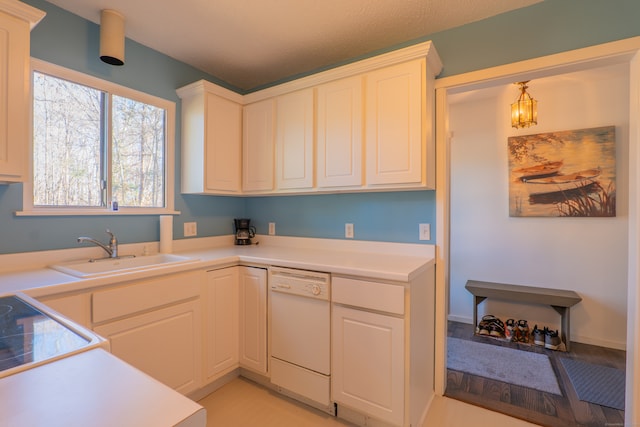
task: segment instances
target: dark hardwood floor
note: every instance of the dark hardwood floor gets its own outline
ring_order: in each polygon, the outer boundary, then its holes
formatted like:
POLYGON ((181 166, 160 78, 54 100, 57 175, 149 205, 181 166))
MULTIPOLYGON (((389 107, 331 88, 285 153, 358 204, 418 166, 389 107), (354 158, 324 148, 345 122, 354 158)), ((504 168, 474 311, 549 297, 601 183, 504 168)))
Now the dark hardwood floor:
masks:
POLYGON ((596 427, 611 426, 624 426, 624 412, 606 407, 593 404, 579 400, 558 357, 569 357, 589 363, 599 364, 625 370, 625 351, 572 342, 570 352, 560 352, 549 350, 539 346, 506 342, 487 337, 475 336, 473 325, 455 322, 448 322, 448 336, 468 340, 518 348, 524 351, 532 351, 548 355, 556 375, 563 395, 557 395, 448 369, 447 378, 446 396, 548 427, 566 427, 577 426, 596 427))

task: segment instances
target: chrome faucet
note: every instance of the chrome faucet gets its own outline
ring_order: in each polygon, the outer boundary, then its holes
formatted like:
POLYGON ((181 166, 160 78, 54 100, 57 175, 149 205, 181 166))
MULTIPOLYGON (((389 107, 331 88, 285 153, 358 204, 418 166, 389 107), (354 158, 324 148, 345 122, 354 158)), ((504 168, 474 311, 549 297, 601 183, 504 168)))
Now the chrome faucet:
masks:
POLYGON ((110 258, 118 258, 118 242, 114 234, 108 229, 106 231, 110 236, 109 244, 106 245, 92 238, 88 237, 84 237, 82 236, 77 238, 77 242, 80 243, 85 242, 89 242, 99 246, 107 252, 110 258))

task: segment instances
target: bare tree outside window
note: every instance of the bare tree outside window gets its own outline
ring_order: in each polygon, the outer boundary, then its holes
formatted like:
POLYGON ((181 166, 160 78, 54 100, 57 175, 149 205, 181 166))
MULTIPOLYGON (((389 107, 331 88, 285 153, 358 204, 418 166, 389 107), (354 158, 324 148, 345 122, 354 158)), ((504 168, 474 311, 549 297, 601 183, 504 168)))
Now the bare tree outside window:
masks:
POLYGON ((97 90, 34 72, 34 82, 33 133, 34 205, 49 206, 93 207, 102 205, 101 174, 101 104, 103 93, 97 90))
POLYGON ((160 207, 164 205, 164 145, 165 113, 163 109, 129 99, 113 95, 113 115, 112 190, 113 198, 119 201, 120 206, 151 207, 160 207))
POLYGON ((117 200, 122 207, 165 207, 165 147, 166 111, 155 106, 40 73, 34 71, 33 110, 33 205, 44 207, 107 207, 112 199, 117 200), (112 127, 108 133, 108 122, 112 127))

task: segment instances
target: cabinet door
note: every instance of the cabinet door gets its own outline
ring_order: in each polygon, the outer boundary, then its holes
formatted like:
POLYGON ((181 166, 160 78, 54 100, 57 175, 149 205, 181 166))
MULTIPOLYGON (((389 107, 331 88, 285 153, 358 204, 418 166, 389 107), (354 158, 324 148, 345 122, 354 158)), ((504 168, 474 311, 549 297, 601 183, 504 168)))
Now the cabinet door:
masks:
POLYGON ((266 269, 250 267, 240 267, 240 365, 262 374, 267 374, 267 273, 266 269))
POLYGON ((95 328, 95 332, 110 340, 111 353, 179 392, 185 394, 200 388, 201 348, 201 333, 200 300, 193 300, 179 304, 103 325, 95 328))
POLYGON ((207 92, 206 97, 206 125, 205 136, 206 140, 205 157, 206 181, 206 192, 241 192, 241 180, 242 107, 234 102, 207 92))
POLYGON ((0 182, 20 182, 25 181, 28 161, 29 110, 29 59, 30 25, 26 20, 22 20, 0 11, 0 182))
POLYGON ((207 272, 207 280, 206 289, 204 293, 206 309, 205 322, 205 382, 209 382, 237 367, 238 363, 239 341, 238 343, 239 325, 238 303, 239 293, 238 289, 239 267, 231 267, 207 272))
POLYGON ((274 187, 274 100, 270 99, 265 101, 259 102, 245 106, 243 112, 243 192, 261 192, 272 191, 274 187))
POLYGON ((395 425, 402 425, 404 416, 404 319, 334 305, 332 312, 332 398, 338 403, 395 425))
POLYGON ((90 293, 83 294, 80 294, 68 296, 56 296, 43 298, 39 300, 49 307, 66 317, 82 326, 86 327, 90 329, 91 320, 90 305, 90 293))
POLYGON ((367 73, 366 78, 366 121, 367 185, 421 184, 424 180, 423 156, 426 149, 426 141, 422 131, 425 110, 423 106, 425 97, 422 81, 425 81, 424 60, 416 60, 367 73))
POLYGON ((276 177, 278 190, 297 189, 311 189, 314 183, 313 178, 313 159, 314 93, 313 89, 307 89, 280 96, 276 100, 277 129, 276 140, 276 177))
POLYGON ((318 187, 334 187, 357 186, 362 185, 362 138, 363 116, 362 93, 363 79, 359 76, 322 85, 317 88, 317 122, 317 181, 318 187))

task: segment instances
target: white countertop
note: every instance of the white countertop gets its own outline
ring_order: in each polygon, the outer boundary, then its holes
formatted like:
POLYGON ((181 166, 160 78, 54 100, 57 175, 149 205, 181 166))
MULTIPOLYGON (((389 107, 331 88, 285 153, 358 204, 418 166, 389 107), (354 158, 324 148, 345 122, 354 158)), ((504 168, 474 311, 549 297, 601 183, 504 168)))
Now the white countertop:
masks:
MULTIPOLYGON (((435 263, 434 246, 413 244, 263 236, 255 238, 261 244, 248 246, 233 246, 231 235, 211 238, 174 240, 174 253, 199 259, 195 262, 171 266, 160 266, 151 270, 129 272, 101 277, 82 279, 53 270, 45 266, 64 261, 102 256, 101 250, 94 248, 75 249, 0 256, 0 266, 15 265, 18 271, 0 272, 0 294, 23 292, 33 297, 40 297, 51 294, 94 288, 120 282, 197 269, 212 269, 241 264, 256 265, 273 265, 326 272, 339 275, 362 277, 406 283, 435 263)), ((157 251, 157 242, 149 244, 121 245, 120 254, 141 254, 143 245, 148 249, 157 251)))
POLYGON ((93 427, 188 426, 206 426, 206 410, 201 406, 101 349, 95 349, 81 353, 4 378, 0 379, 0 425, 4 426, 93 427))
MULTIPOLYGON (((435 246, 408 244, 258 236, 259 245, 234 247, 232 235, 209 238, 180 240, 173 243, 174 253, 197 259, 192 262, 93 278, 81 279, 46 267, 58 263, 103 256, 100 248, 83 248, 22 254, 0 255, 0 294, 23 292, 32 297, 79 291, 183 271, 215 269, 235 265, 281 266, 327 272, 337 275, 378 279, 405 284, 434 264, 435 246)), ((0 411, 3 425, 94 426, 110 425, 126 426, 167 425, 188 427, 206 425, 206 414, 202 407, 125 363, 101 349, 93 349, 2 378, 0 382, 0 411)), ((145 244, 120 245, 120 254, 157 253, 158 242, 145 244)))

